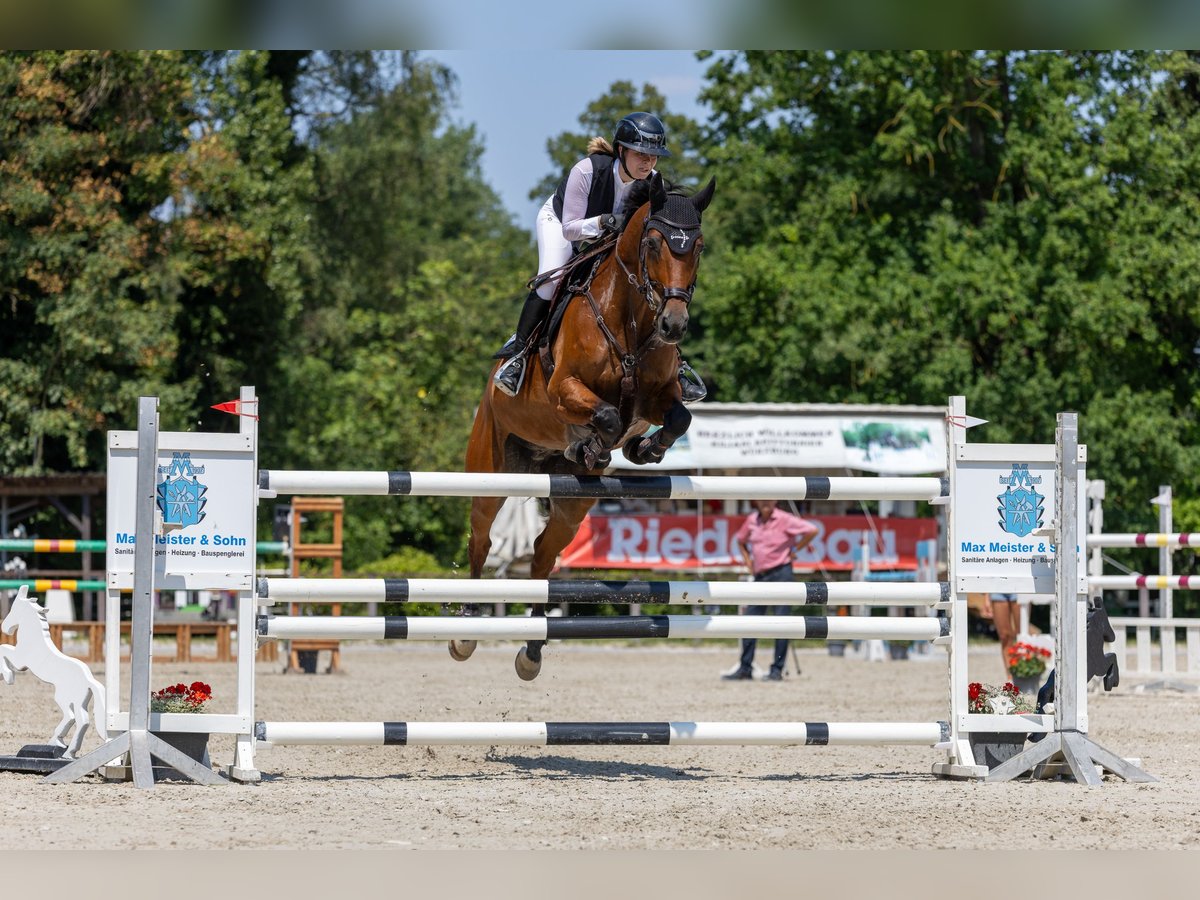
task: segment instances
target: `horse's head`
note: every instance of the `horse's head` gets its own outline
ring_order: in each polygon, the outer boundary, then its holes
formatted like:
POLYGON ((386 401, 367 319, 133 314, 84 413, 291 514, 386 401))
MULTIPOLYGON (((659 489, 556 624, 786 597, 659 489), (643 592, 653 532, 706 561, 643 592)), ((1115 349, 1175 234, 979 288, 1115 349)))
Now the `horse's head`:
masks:
POLYGON ((649 209, 644 220, 638 252, 640 267, 640 283, 638 287, 655 314, 655 328, 660 341, 671 344, 679 343, 686 332, 689 320, 689 307, 695 287, 700 256, 704 245, 701 229, 701 215, 711 201, 715 188, 715 178, 711 179, 706 187, 692 197, 668 192, 660 175, 655 172, 650 181, 649 209))
POLYGON ((11 635, 20 625, 32 615, 36 617, 39 613, 45 619, 45 610, 34 601, 28 597, 28 585, 21 587, 14 601, 8 614, 0 623, 0 630, 5 634, 11 635))

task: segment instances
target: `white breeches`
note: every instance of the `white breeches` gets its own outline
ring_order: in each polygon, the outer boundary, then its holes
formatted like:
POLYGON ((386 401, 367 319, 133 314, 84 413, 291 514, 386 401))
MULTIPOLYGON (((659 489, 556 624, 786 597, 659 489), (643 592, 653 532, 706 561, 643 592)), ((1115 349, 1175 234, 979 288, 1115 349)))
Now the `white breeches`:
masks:
MULTIPOLYGON (((538 212, 535 222, 535 230, 538 246, 538 275, 563 265, 570 259, 572 252, 571 244, 563 236, 561 222, 554 212, 552 196, 538 212)), ((547 300, 551 299, 560 279, 556 278, 541 285, 537 291, 539 296, 547 300)))

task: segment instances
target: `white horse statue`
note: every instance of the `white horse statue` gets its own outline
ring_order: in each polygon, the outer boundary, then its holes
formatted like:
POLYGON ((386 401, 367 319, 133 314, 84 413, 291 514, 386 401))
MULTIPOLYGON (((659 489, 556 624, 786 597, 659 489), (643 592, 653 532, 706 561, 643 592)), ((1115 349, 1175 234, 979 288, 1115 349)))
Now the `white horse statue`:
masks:
POLYGON ((91 719, 88 708, 90 703, 95 703, 95 726, 100 737, 107 741, 105 702, 103 688, 83 662, 61 652, 51 640, 46 610, 28 596, 28 586, 22 586, 10 611, 0 624, 0 631, 9 636, 17 630, 16 645, 0 645, 0 676, 6 684, 13 685, 15 672, 30 670, 37 678, 54 686, 56 702, 64 715, 49 743, 65 748, 61 758, 70 759, 79 751, 91 719), (76 729, 69 747, 64 738, 73 725, 76 729))

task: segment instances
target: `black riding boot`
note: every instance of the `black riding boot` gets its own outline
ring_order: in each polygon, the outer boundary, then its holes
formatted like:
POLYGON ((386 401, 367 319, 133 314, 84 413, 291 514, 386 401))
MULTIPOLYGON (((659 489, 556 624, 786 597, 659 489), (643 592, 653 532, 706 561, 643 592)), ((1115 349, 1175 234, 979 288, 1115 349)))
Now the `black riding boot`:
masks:
POLYGON ((527 297, 518 320, 517 331, 496 356, 498 358, 508 357, 507 362, 500 366, 494 378, 497 388, 509 396, 515 396, 522 385, 526 366, 526 358, 530 337, 537 324, 543 319, 551 302, 541 298, 534 289, 527 297))
POLYGON ((687 362, 680 358, 680 364, 678 375, 682 390, 682 400, 685 404, 703 400, 707 395, 707 389, 702 379, 687 362))

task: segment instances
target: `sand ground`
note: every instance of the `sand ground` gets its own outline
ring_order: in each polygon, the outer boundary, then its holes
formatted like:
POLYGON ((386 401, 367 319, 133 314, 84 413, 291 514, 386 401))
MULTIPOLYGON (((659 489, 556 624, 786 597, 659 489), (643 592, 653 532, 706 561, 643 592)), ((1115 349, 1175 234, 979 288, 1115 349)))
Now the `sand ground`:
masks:
MULTIPOLYGON (((1158 784, 1131 785, 1110 777, 1097 789, 1061 782, 982 784, 938 780, 928 770, 941 753, 924 747, 259 747, 262 784, 207 788, 168 782, 149 792, 92 778, 70 785, 43 785, 37 776, 0 772, 7 849, 228 848, 478 848, 649 849, 872 848, 1200 848, 1200 784, 1193 755, 1200 742, 1200 694, 1135 694, 1125 683, 1112 694, 1090 694, 1091 737, 1125 757, 1139 757, 1158 784)), ((713 644, 551 644, 541 678, 523 684, 512 671, 513 644, 485 645, 466 663, 454 663, 441 645, 347 645, 342 675, 283 675, 279 664, 258 663, 259 720, 405 721, 932 721, 946 717, 944 660, 870 662, 830 656, 820 647, 799 651, 801 670, 781 683, 719 682, 718 675, 736 661, 733 642, 713 644)), ((59 717, 48 686, 23 673, 12 686, 0 685, 0 753, 47 739, 59 717)), ((232 712, 236 673, 233 664, 155 664, 152 685, 203 679, 215 688, 214 712, 232 712)), ((999 651, 981 646, 971 653, 972 678, 999 680, 999 651)), ((215 766, 231 762, 233 738, 215 735, 210 748, 215 766)))

